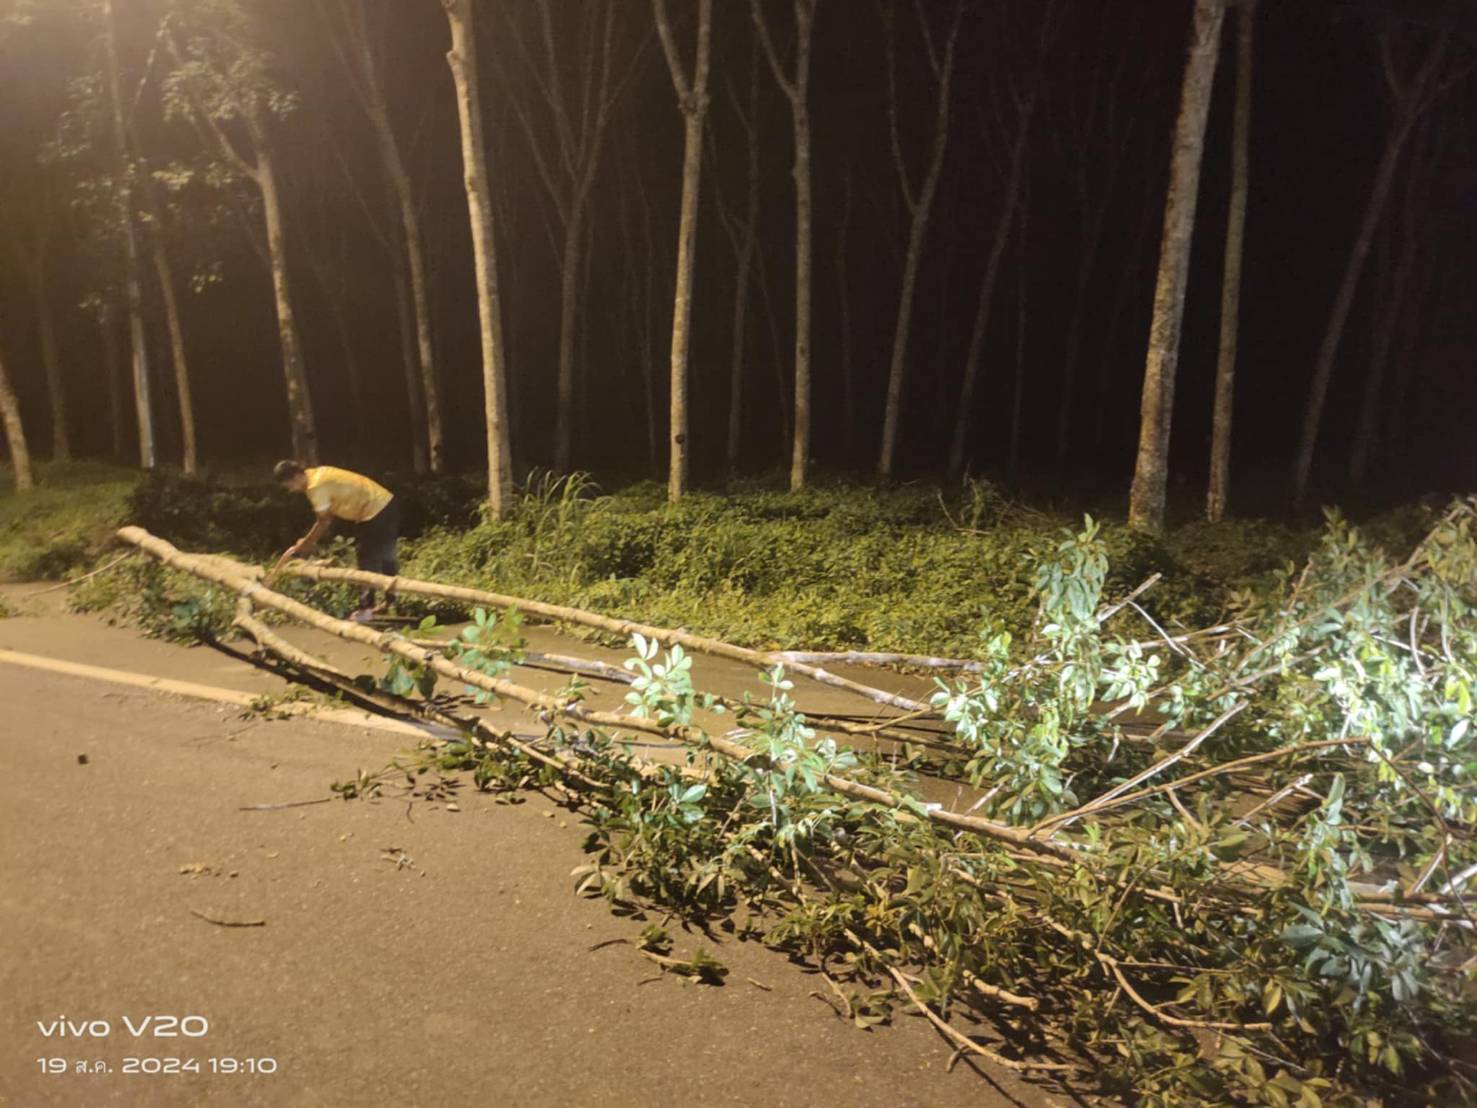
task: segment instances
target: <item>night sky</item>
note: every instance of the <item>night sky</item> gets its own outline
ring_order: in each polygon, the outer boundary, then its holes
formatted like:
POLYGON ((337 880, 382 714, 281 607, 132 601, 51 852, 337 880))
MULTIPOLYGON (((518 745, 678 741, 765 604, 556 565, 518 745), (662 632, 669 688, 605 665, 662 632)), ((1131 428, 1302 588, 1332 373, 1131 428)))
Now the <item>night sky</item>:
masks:
MULTIPOLYGON (((1362 281, 1330 389, 1315 481, 1325 498, 1376 499, 1471 488, 1477 480, 1477 117, 1477 7, 1462 0, 1361 4, 1266 0, 1260 4, 1233 471, 1232 509, 1277 508, 1296 443, 1314 357, 1384 141, 1390 112, 1374 36, 1382 30, 1413 55, 1444 29, 1454 33, 1445 94, 1429 112, 1430 189, 1407 220, 1402 200, 1417 141, 1413 139, 1362 281), (1402 317, 1389 379, 1408 373, 1409 420, 1384 443, 1367 490, 1344 487, 1349 442, 1394 254, 1414 234, 1430 294, 1402 317)), ((1061 0, 1029 135, 1024 232, 1007 245, 972 416, 973 470, 1003 472, 1018 346, 1024 353, 1022 481, 1062 495, 1127 492, 1170 151, 1188 28, 1189 0, 1061 0), (1090 207, 1106 195, 1102 237, 1086 281, 1068 449, 1056 449, 1065 357, 1090 207)), ((366 217, 391 218, 372 138, 313 2, 263 0, 280 79, 299 99, 279 130, 293 279, 325 457, 384 471, 407 467, 406 407, 389 257, 366 217), (358 374, 367 412, 355 414, 349 374, 358 374)), ((870 0, 820 0, 811 80, 815 170, 814 455, 821 470, 872 470, 908 223, 888 145, 882 8, 870 0), (858 401, 856 426, 842 418, 846 350, 858 401)), ((617 5, 617 66, 631 68, 601 155, 579 327, 575 465, 613 476, 650 476, 641 365, 649 356, 657 386, 658 443, 663 445, 682 126, 647 3, 617 5)), ((913 326, 899 471, 906 479, 942 473, 981 272, 998 213, 1014 89, 1035 81, 1042 0, 978 0, 965 14, 948 155, 926 246, 913 326)), ((424 210, 452 465, 473 470, 482 461, 481 382, 470 243, 444 16, 432 0, 370 0, 398 134, 424 210)), ((550 461, 560 284, 553 213, 512 107, 516 97, 536 127, 549 125, 518 41, 535 41, 531 3, 485 3, 478 12, 512 389, 514 455, 519 471, 550 461)), ((234 466, 287 453, 289 440, 269 275, 245 236, 258 225, 250 210, 180 248, 180 264, 221 278, 183 301, 205 463, 234 466)), ((743 205, 745 148, 728 89, 746 92, 752 31, 746 3, 719 0, 693 321, 693 474, 700 484, 722 478, 735 258, 715 205, 743 205)), ((752 287, 746 363, 745 459, 755 474, 784 466, 793 307, 793 211, 789 106, 761 68, 761 280, 752 287)), ((1235 16, 1229 13, 1207 138, 1179 374, 1171 474, 1199 496, 1206 472, 1229 176, 1235 16)), ((36 138, 57 128, 56 78, 97 72, 96 46, 84 32, 0 54, 0 228, 12 241, 24 234, 37 188, 69 202, 77 188, 64 169, 31 171, 36 138)), ((96 323, 77 305, 99 279, 106 250, 74 215, 55 237, 53 285, 76 450, 102 456, 111 443, 96 323)), ((31 299, 12 253, 0 251, 0 343, 21 396, 34 449, 45 455, 49 428, 31 299)), ((934 96, 910 4, 895 3, 904 150, 921 176, 934 96)), ((154 167, 202 156, 193 131, 162 119, 155 80, 139 101, 140 140, 154 167)), ((125 83, 138 83, 161 4, 123 2, 125 83)), ((152 337, 162 458, 177 458, 177 427, 162 323, 152 337)), ((570 80, 577 79, 580 6, 556 5, 570 80)), ((789 4, 772 3, 769 20, 788 47, 789 4)), ((691 50, 690 11, 678 0, 679 39, 691 50)), ((926 0, 924 9, 941 29, 950 5, 926 0)))

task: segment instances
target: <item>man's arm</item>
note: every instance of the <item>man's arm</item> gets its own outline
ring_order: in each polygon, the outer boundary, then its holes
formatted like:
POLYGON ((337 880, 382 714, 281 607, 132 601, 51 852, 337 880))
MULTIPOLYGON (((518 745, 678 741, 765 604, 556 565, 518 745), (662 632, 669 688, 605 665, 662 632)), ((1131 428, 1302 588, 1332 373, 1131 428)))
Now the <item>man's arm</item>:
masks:
POLYGON ((320 512, 308 533, 286 550, 263 579, 269 585, 289 559, 299 555, 312 552, 316 546, 331 530, 333 523, 333 516, 328 512, 320 512))

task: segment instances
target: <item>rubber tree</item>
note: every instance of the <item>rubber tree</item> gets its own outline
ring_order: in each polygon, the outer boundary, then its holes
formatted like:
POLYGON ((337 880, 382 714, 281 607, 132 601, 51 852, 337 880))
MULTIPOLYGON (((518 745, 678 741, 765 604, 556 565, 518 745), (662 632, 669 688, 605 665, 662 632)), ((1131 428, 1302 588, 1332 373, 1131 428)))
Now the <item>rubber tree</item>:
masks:
POLYGON ((1411 72, 1403 73, 1394 56, 1396 39, 1391 31, 1380 35, 1379 46, 1393 113, 1359 226, 1338 287, 1314 365, 1293 474, 1293 509, 1302 510, 1309 491, 1313 462, 1332 371, 1364 266, 1380 221, 1389 200, 1402 155, 1417 120, 1431 101, 1450 44, 1450 33, 1442 31, 1433 40, 1411 72))
POLYGON ((34 303, 38 336, 51 417, 51 455, 54 461, 68 461, 71 457, 67 400, 56 336, 55 314, 51 285, 52 206, 44 195, 32 216, 29 236, 17 236, 17 251, 34 303))
POLYGON ((539 47, 528 49, 514 26, 511 38, 524 56, 533 80, 516 80, 516 73, 503 73, 510 80, 504 96, 525 133, 539 178, 549 193, 559 225, 560 299, 554 470, 566 474, 571 468, 575 424, 577 323, 580 316, 580 278, 586 267, 591 202, 611 113, 623 82, 613 73, 614 0, 591 0, 575 5, 557 5, 551 0, 536 0, 539 47), (569 32, 569 41, 584 40, 574 82, 568 80, 570 67, 555 26, 555 10, 585 24, 569 32), (538 89, 550 127, 540 127, 524 101, 523 87, 538 89))
POLYGON ((677 501, 686 493, 689 466, 688 435, 689 426, 688 393, 691 317, 697 225, 701 177, 704 126, 707 113, 712 31, 712 0, 699 0, 696 52, 691 68, 683 61, 665 0, 653 0, 653 10, 684 125, 684 156, 670 363, 670 439, 668 500, 677 501))
POLYGON ((392 121, 381 70, 364 11, 364 0, 321 0, 332 19, 330 35, 359 106, 368 118, 375 136, 375 148, 392 193, 399 225, 398 234, 385 236, 387 248, 394 249, 394 280, 397 291, 397 311, 408 300, 409 318, 401 323, 411 377, 406 381, 411 415, 417 425, 412 428, 413 460, 418 471, 443 472, 446 464, 440 380, 436 364, 432 316, 428 292, 426 250, 415 192, 392 121))
POLYGON ((797 490, 805 487, 809 464, 811 428, 811 321, 812 217, 811 134, 809 91, 813 26, 819 0, 793 0, 795 47, 793 62, 788 72, 782 63, 760 0, 750 0, 752 18, 774 79, 791 106, 794 157, 793 176, 795 191, 795 298, 794 359, 794 401, 790 489, 797 490))
POLYGON ((1232 182, 1228 208, 1212 430, 1212 439, 1206 512, 1208 521, 1217 522, 1224 517, 1228 495, 1241 284, 1249 172, 1254 33, 1257 0, 1236 0, 1237 56, 1232 151, 1232 182))
MULTIPOLYGON (((138 172, 137 217, 145 235, 145 242, 159 292, 169 344, 181 433, 181 466, 185 475, 197 475, 199 467, 198 439, 192 393, 190 368, 177 289, 175 270, 168 243, 172 228, 169 207, 154 176, 138 172)), ((130 164, 136 166, 144 164, 138 130, 130 117, 126 135, 129 145, 130 164)), ((196 239, 203 239, 196 228, 191 228, 196 239)))
POLYGON ((113 305, 105 300, 99 300, 94 309, 98 327, 98 338, 103 354, 103 370, 109 405, 109 420, 113 458, 120 462, 124 459, 126 431, 124 390, 121 361, 118 356, 118 345, 115 332, 113 305))
POLYGON ((125 288, 129 327, 134 402, 137 424, 140 465, 146 469, 153 468, 157 461, 150 389, 150 375, 143 312, 141 259, 134 217, 133 170, 122 96, 114 6, 112 0, 103 0, 103 37, 107 88, 115 156, 115 198, 125 254, 125 288))
POLYGON ((294 98, 277 79, 274 59, 263 44, 261 23, 237 0, 196 0, 181 7, 178 22, 170 25, 165 40, 172 68, 163 81, 166 115, 187 120, 195 129, 205 150, 259 193, 270 269, 294 457, 307 464, 317 464, 319 454, 318 433, 298 328, 288 257, 288 241, 274 137, 275 125, 293 109, 294 98))
POLYGON ((460 129, 464 185, 468 203, 477 290, 484 391, 484 413, 488 474, 488 511, 494 518, 505 518, 513 504, 510 428, 508 424, 507 372, 497 268, 495 228, 487 171, 486 145, 482 117, 473 0, 441 0, 452 40, 447 56, 454 81, 460 129))
POLYGON ((1169 445, 1182 323, 1206 125, 1225 10, 1225 0, 1196 0, 1174 138, 1141 401, 1140 434, 1129 507, 1129 526, 1157 534, 1164 524, 1169 445))
POLYGON ((15 484, 18 491, 25 491, 34 487, 34 480, 29 451, 18 400, 13 389, 4 357, 4 352, 0 349, 0 423, 4 429, 6 442, 13 470, 15 484))
POLYGON ((915 183, 900 138, 897 85, 896 40, 891 6, 882 7, 886 26, 884 33, 888 87, 888 130, 893 163, 909 218, 909 228, 892 343, 877 474, 883 481, 893 477, 899 434, 908 349, 917 282, 925 241, 949 140, 955 58, 964 9, 963 0, 955 0, 941 47, 931 26, 929 10, 918 0, 915 10, 929 68, 935 83, 935 103, 926 166, 920 181, 915 183))

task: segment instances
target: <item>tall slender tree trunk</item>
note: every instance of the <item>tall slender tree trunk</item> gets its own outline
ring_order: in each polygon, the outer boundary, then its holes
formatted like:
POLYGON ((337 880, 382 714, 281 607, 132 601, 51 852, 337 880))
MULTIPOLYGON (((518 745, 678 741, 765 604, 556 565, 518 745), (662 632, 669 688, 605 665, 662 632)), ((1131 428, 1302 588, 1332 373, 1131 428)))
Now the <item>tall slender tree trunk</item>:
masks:
POLYGON ((1112 409, 1110 385, 1118 347, 1117 338, 1130 297, 1139 284, 1139 277, 1150 255, 1154 206, 1146 197, 1140 205, 1128 264, 1117 283, 1105 327, 1096 381, 1096 408, 1094 422, 1094 445, 1103 447, 1112 409))
POLYGON ((736 268, 736 285, 733 315, 726 459, 729 477, 736 476, 739 466, 742 442, 743 388, 744 355, 753 257, 755 248, 759 198, 757 124, 754 136, 750 141, 750 154, 745 223, 736 268))
MULTIPOLYGON (((415 328, 415 349, 420 380, 412 406, 413 418, 423 424, 426 447, 426 464, 432 473, 444 473, 447 463, 440 383, 435 357, 423 238, 408 177, 401 166, 398 171, 392 167, 391 174, 399 202, 415 328)), ((418 430, 416 442, 422 441, 418 430)))
POLYGON ((585 206, 583 200, 577 200, 564 227, 561 266, 559 338, 554 469, 561 474, 570 472, 574 432, 576 329, 580 279, 583 257, 585 206))
POLYGON ((666 13, 665 0, 652 1, 684 123, 684 157, 671 349, 669 500, 675 502, 685 494, 688 482, 688 383, 691 309, 704 126, 707 108, 711 46, 712 0, 699 0, 697 53, 690 77, 680 58, 666 13))
POLYGON ((156 457, 147 348, 143 316, 141 267, 133 209, 132 186, 133 176, 121 97, 116 31, 112 0, 104 0, 103 22, 111 116, 118 167, 116 194, 118 214, 124 237, 126 270, 125 281, 129 316, 135 409, 138 427, 140 465, 149 470, 156 465, 156 457))
POLYGON ((151 236, 151 254, 157 282, 160 287, 170 345, 181 425, 182 449, 182 468, 185 475, 193 476, 198 473, 198 456, 197 435, 187 354, 171 265, 157 232, 151 236))
MULTIPOLYGON (((877 469, 879 479, 888 480, 893 476, 901 418, 902 397, 917 278, 927 231, 948 144, 955 50, 963 13, 963 2, 955 3, 943 59, 938 59, 926 23, 921 27, 937 83, 934 125, 927 168, 919 190, 914 193, 898 133, 894 38, 889 25, 886 44, 889 87, 889 127, 895 164, 910 215, 910 225, 892 347, 885 404, 883 434, 877 469)), ((919 20, 928 20, 926 8, 919 6, 919 20)))
POLYGON ((44 245, 38 248, 33 278, 33 290, 36 306, 38 331, 51 415, 52 435, 52 459, 58 461, 70 461, 71 453, 68 426, 68 410, 55 331, 44 245))
POLYGON ((1028 260, 1028 231, 1030 199, 1029 186, 1021 187, 1016 224, 1016 272, 1017 288, 1014 379, 1012 385, 1012 401, 1008 445, 1007 471, 1008 479, 1013 482, 1018 472, 1022 434, 1022 416, 1025 378, 1029 275, 1028 260))
POLYGON ((34 487, 33 471, 18 400, 14 392, 2 353, 0 353, 0 423, 3 427, 14 474, 17 491, 26 491, 34 487))
POLYGON ((411 459, 414 472, 424 474, 428 469, 427 433, 429 426, 423 401, 421 370, 422 363, 419 355, 417 327, 409 280, 403 267, 395 266, 393 280, 401 345, 401 360, 405 384, 405 393, 411 418, 411 459))
POLYGON ((1078 259, 1072 311, 1068 324, 1060 394, 1057 402, 1056 453, 1059 459, 1065 458, 1069 451, 1081 348, 1087 304, 1087 295, 1103 233, 1108 198, 1105 194, 1088 213, 1087 230, 1078 259))
POLYGON ((274 158, 267 143, 264 126, 253 127, 258 151, 257 170, 263 208, 287 398, 294 456, 306 465, 318 465, 319 449, 315 417, 296 322, 287 262, 286 238, 274 158))
POLYGON ((1232 182, 1227 224, 1207 506, 1207 519, 1216 523, 1224 517, 1227 502, 1234 401, 1234 385, 1239 327, 1239 310, 1249 172, 1249 150, 1253 69, 1254 28, 1257 0, 1237 0, 1237 59, 1232 159, 1232 182))
POLYGON ((1224 0, 1196 0, 1173 151, 1141 404, 1140 437, 1129 507, 1129 526, 1157 534, 1164 526, 1168 455, 1181 330, 1205 132, 1225 8, 1224 0))
POLYGON ((396 198, 401 231, 399 238, 413 313, 413 350, 419 387, 412 390, 411 413, 417 423, 414 436, 416 458, 421 458, 423 441, 425 461, 417 464, 418 473, 427 465, 434 474, 444 472, 446 462, 439 379, 435 360, 432 320, 428 296, 424 240, 412 184, 399 148, 367 31, 357 0, 350 0, 349 14, 363 79, 365 106, 375 133, 382 163, 396 198))
POLYGON ((464 182, 468 203, 477 285, 483 369, 490 514, 497 518, 504 518, 512 508, 511 449, 507 419, 506 372, 491 200, 486 173, 486 154, 481 111, 472 0, 441 0, 452 36, 448 60, 455 81, 462 147, 464 182))
POLYGON ((1410 396, 1412 380, 1417 376, 1421 354, 1427 335, 1424 325, 1424 310, 1429 300, 1438 268, 1435 243, 1427 237, 1416 250, 1417 260, 1402 324, 1389 403, 1382 433, 1385 456, 1394 459, 1409 448, 1411 436, 1410 396))
POLYGON ((1382 393, 1396 329, 1407 296, 1413 264, 1413 246, 1408 236, 1401 245, 1399 257, 1389 278, 1386 295, 1376 314, 1370 352, 1369 366, 1362 392, 1360 409, 1349 462, 1348 480, 1351 491, 1356 491, 1364 482, 1373 448, 1382 393))
POLYGON ((885 404, 883 431, 877 469, 878 478, 890 481, 894 472, 906 358, 906 351, 917 278, 926 230, 926 215, 922 220, 916 215, 911 220, 893 339, 885 404))
POLYGON ((1358 420, 1349 463, 1349 484, 1354 490, 1363 483, 1374 451, 1387 374, 1400 321, 1411 314, 1412 290, 1423 240, 1422 227, 1423 206, 1435 155, 1431 149, 1431 126, 1428 118, 1416 143, 1404 190, 1400 220, 1384 220, 1388 242, 1399 240, 1398 250, 1386 250, 1385 268, 1389 269, 1387 289, 1375 317, 1369 369, 1365 379, 1358 420), (1396 254, 1392 268, 1388 256, 1396 254))
POLYGON ((811 306, 812 222, 811 139, 808 92, 813 27, 818 0, 793 0, 796 29, 796 49, 793 72, 788 76, 781 65, 759 0, 751 0, 751 15, 774 77, 791 104, 794 159, 792 173, 795 185, 796 282, 795 289, 796 305, 794 359, 794 411, 790 479, 791 490, 804 488, 809 468, 811 429, 811 306))
POLYGON ((856 457, 856 439, 858 423, 855 371, 852 361, 850 274, 847 258, 853 196, 852 168, 848 165, 843 185, 842 213, 837 236, 836 273, 840 323, 839 346, 841 354, 841 365, 843 396, 844 439, 848 464, 853 464, 856 457))
POLYGON ((774 407, 779 412, 781 423, 781 440, 783 444, 793 443, 793 424, 791 408, 792 397, 789 392, 790 383, 786 378, 783 345, 780 335, 777 312, 772 293, 764 251, 756 251, 756 268, 760 297, 763 302, 771 356, 769 360, 774 373, 775 399, 774 407))
POLYGON ((125 454, 125 422, 123 391, 120 362, 118 358, 112 306, 103 302, 98 310, 99 339, 102 348, 104 369, 109 406, 112 452, 113 459, 122 462, 125 454))
MULTIPOLYGON (((796 237, 796 309, 794 358, 795 370, 795 432, 793 442, 790 481, 791 490, 803 489, 807 483, 811 449, 811 410, 812 382, 811 365, 813 228, 812 223, 812 190, 810 118, 803 84, 794 118, 796 237)), ((801 80, 808 84, 809 29, 805 34, 805 60, 801 80)))
POLYGON ((1387 203, 1404 148, 1446 54, 1450 33, 1442 33, 1429 49, 1419 69, 1406 87, 1394 90, 1394 116, 1359 227, 1335 299, 1315 363, 1293 475, 1295 511, 1303 508, 1308 496, 1314 455, 1333 366, 1373 237, 1387 203))
POLYGON ((1004 194, 979 291, 968 347, 949 453, 949 471, 955 477, 963 472, 970 424, 973 412, 973 399, 1003 253, 1011 237, 1012 224, 1016 216, 1025 169, 1028 133, 1034 108, 1034 97, 1023 104, 1017 134, 1012 148, 1004 194))

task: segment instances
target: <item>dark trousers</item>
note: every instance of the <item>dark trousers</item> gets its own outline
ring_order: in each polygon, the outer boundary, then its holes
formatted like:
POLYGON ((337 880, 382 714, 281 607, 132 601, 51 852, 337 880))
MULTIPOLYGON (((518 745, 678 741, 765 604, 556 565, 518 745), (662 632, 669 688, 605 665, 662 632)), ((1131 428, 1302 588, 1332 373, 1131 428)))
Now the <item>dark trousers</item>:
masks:
MULTIPOLYGON (((400 520, 400 506, 398 500, 392 497, 382 510, 368 521, 352 524, 350 530, 354 543, 357 566, 362 570, 393 576, 399 574, 396 550, 400 520)), ((373 607, 376 594, 374 589, 366 588, 361 595, 361 607, 373 607)))

